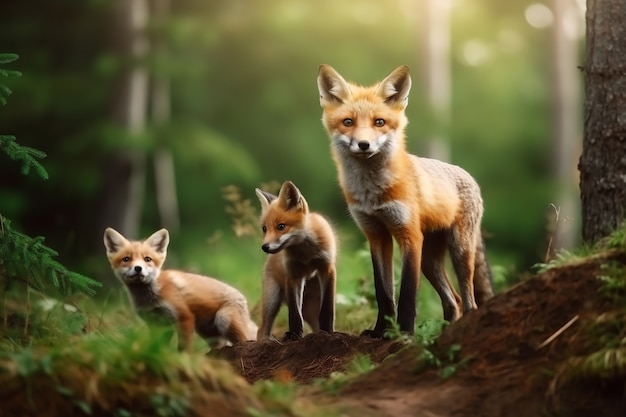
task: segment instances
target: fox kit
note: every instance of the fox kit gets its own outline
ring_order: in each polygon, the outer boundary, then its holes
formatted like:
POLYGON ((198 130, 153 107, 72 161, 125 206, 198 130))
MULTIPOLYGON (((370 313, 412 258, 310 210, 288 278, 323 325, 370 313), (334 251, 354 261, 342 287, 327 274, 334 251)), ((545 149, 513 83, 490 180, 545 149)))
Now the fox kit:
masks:
POLYGON ((173 320, 177 325, 179 345, 180 349, 191 348, 194 330, 204 338, 223 338, 233 343, 255 339, 257 327, 250 319, 246 298, 234 288, 213 278, 174 270, 161 270, 169 242, 169 232, 165 229, 159 230, 143 241, 130 241, 112 228, 107 228, 104 233, 104 243, 109 261, 115 274, 126 287, 136 311, 144 318, 154 312, 173 320))
POLYGON ((387 326, 386 317, 394 317, 396 307, 394 295, 393 260, 393 238, 402 251, 402 269, 397 318, 400 330, 413 334, 416 314, 416 295, 421 270, 434 287, 441 299, 445 319, 451 322, 480 305, 492 295, 491 280, 480 228, 483 211, 483 204, 479 187, 471 175, 459 167, 435 160, 410 155, 406 150, 404 130, 408 122, 405 113, 411 82, 408 66, 400 66, 379 83, 370 87, 363 87, 349 83, 329 65, 321 65, 317 81, 323 113, 322 122, 331 140, 331 152, 337 168, 340 185, 353 218, 369 241, 378 309, 378 317, 374 329, 363 332, 374 337, 382 337, 387 326), (459 282, 460 298, 446 275, 444 264, 446 248, 450 251, 453 266, 459 282))
POLYGON ((288 311, 289 331, 285 333, 283 340, 297 340, 303 336, 303 320, 309 324, 313 331, 334 332, 334 309, 336 274, 335 264, 336 254, 336 239, 332 228, 325 218, 319 214, 310 212, 306 201, 298 189, 292 182, 287 181, 282 184, 278 197, 257 188, 256 192, 262 208, 261 221, 263 236, 262 250, 269 254, 264 267, 262 291, 262 320, 258 332, 258 340, 270 338, 271 329, 282 302, 287 303, 288 311))

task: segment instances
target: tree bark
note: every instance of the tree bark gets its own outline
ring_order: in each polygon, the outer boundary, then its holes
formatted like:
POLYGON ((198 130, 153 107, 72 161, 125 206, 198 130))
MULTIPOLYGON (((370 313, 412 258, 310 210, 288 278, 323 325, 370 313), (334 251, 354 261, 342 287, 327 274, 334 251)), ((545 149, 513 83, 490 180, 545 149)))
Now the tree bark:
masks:
POLYGON ((588 0, 586 15, 586 61, 584 66, 585 84, 584 128, 583 151, 579 164, 583 222, 582 233, 583 240, 591 243, 611 233, 624 219, 626 203, 626 10, 623 0, 588 0))
MULTIPOLYGON (((128 132, 127 140, 132 141, 145 129, 148 94, 148 73, 141 61, 147 55, 148 43, 145 31, 148 20, 148 7, 147 0, 115 0, 111 25, 111 48, 122 64, 120 72, 112 90, 111 103, 111 121, 128 132)), ((111 155, 104 168, 104 187, 102 195, 101 229, 110 226, 115 228, 125 235, 136 239, 139 231, 143 206, 146 170, 146 155, 138 147, 131 143, 111 155)))

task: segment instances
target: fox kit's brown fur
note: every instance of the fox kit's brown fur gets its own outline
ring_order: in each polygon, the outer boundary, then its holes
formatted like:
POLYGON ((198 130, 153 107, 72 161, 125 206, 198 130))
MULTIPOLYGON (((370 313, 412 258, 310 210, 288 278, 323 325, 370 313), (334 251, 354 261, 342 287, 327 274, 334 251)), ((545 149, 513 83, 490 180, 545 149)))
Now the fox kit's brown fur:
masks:
POLYGON ((332 228, 323 216, 309 211, 307 202, 293 183, 286 181, 282 186, 278 197, 259 189, 255 189, 262 208, 261 223, 264 236, 262 250, 269 254, 264 269, 262 291, 262 320, 258 332, 258 340, 270 338, 272 326, 282 302, 288 305, 289 330, 284 336, 284 340, 296 340, 303 336, 303 320, 307 322, 313 331, 334 332, 334 308, 336 272, 335 268, 336 248, 336 239, 332 228))
POLYGON ((387 326, 386 317, 394 317, 396 308, 394 293, 392 253, 394 237, 402 252, 402 270, 397 319, 401 331, 413 333, 416 313, 416 292, 419 285, 420 267, 441 298, 445 320, 452 321, 458 319, 462 313, 475 308, 492 295, 491 282, 480 229, 483 205, 479 187, 473 178, 461 168, 436 160, 417 157, 406 152, 404 131, 407 123, 405 113, 411 82, 408 66, 399 66, 381 82, 370 87, 363 87, 349 83, 329 65, 321 65, 317 81, 323 113, 322 122, 331 140, 332 154, 338 170, 339 181, 352 216, 369 241, 373 267, 376 295, 379 309, 377 322, 373 330, 367 333, 381 338, 387 326), (446 248, 450 251, 452 261, 459 283, 461 297, 456 293, 445 272, 444 259, 446 248))
POLYGON ((204 276, 173 270, 161 270, 169 242, 169 235, 166 229, 159 230, 143 241, 129 241, 113 228, 106 228, 104 235, 104 243, 108 259, 115 274, 125 286, 136 310, 142 318, 149 317, 154 312, 176 322, 178 332, 179 348, 191 348, 194 329, 203 337, 208 339, 221 338, 233 343, 255 339, 257 327, 250 319, 246 298, 234 288, 218 280, 204 276))

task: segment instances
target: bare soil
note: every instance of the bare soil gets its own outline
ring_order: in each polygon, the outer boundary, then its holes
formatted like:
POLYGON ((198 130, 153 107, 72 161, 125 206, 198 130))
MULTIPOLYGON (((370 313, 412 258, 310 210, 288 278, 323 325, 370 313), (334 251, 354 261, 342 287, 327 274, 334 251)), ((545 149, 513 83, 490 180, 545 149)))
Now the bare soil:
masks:
MULTIPOLYGON (((600 290, 601 283, 598 277, 605 274, 603 265, 610 262, 626 265, 625 254, 607 254, 578 264, 552 269, 538 276, 528 279, 490 300, 483 306, 447 327, 429 350, 441 361, 439 365, 423 361, 419 346, 406 346, 400 341, 379 340, 342 333, 327 334, 323 333, 311 334, 298 341, 281 343, 274 341, 250 342, 220 349, 217 355, 228 360, 237 371, 251 383, 263 379, 293 380, 306 384, 341 370, 358 354, 368 354, 374 362, 381 363, 373 371, 356 379, 334 395, 318 391, 311 394, 320 403, 342 411, 343 416, 427 416, 534 417, 544 415, 582 416, 626 416, 626 384, 623 371, 604 378, 572 380, 559 377, 572 358, 588 356, 597 346, 597 340, 590 344, 589 325, 619 306, 600 290), (451 371, 452 376, 442 377, 445 370, 451 371), (451 355, 459 346, 461 352, 451 355)), ((626 325, 616 331, 626 341, 626 325)))

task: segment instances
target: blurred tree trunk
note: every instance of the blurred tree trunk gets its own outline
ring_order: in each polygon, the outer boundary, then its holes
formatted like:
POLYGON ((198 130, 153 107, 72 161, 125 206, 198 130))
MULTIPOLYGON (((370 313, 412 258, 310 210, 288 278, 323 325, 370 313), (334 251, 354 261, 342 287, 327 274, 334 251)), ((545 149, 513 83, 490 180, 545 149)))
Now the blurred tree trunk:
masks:
MULTIPOLYGON (((172 153, 163 142, 161 135, 157 133, 157 146, 153 157, 156 187, 157 203, 162 226, 173 232, 177 231, 180 225, 175 176, 174 159, 172 153)), ((171 114, 170 107, 170 84, 165 68, 157 65, 153 82, 153 89, 151 99, 152 120, 157 129, 169 122, 171 114)), ((156 32, 152 43, 153 54, 156 58, 157 63, 164 63, 167 59, 167 43, 163 32, 166 20, 169 18, 170 0, 153 0, 152 18, 156 26, 162 30, 156 32)))
POLYGON ((552 26, 551 71, 552 129, 552 163, 553 175, 557 182, 560 193, 556 197, 555 205, 557 209, 556 217, 551 234, 553 238, 551 248, 553 252, 560 249, 573 247, 576 242, 578 228, 574 227, 574 221, 579 211, 579 200, 577 192, 576 160, 578 156, 581 133, 580 123, 581 109, 580 90, 579 86, 578 53, 580 20, 578 7, 574 0, 552 0, 552 8, 554 15, 554 25, 552 26))
POLYGON ((427 139, 428 147, 425 154, 429 157, 445 161, 450 160, 450 152, 449 135, 451 91, 450 46, 450 12, 451 4, 449 0, 426 0, 422 2, 423 6, 422 14, 424 18, 422 22, 423 31, 422 38, 424 42, 422 64, 424 71, 424 91, 426 95, 432 126, 427 139))
POLYGON ((626 204, 626 24, 626 8, 622 0, 588 0, 586 15, 586 61, 584 66, 585 82, 585 92, 583 152, 579 163, 582 206, 582 236, 585 241, 591 243, 611 233, 624 219, 626 204))
MULTIPOLYGON (((148 20, 148 0, 115 0, 111 22, 111 42, 112 52, 121 60, 121 68, 111 94, 111 121, 128 132, 128 141, 134 141, 145 128, 148 94, 148 73, 141 60, 146 58, 149 47, 145 32, 148 20)), ((104 170, 104 181, 102 219, 102 227, 112 226, 125 235, 136 238, 139 232, 144 196, 146 169, 146 156, 137 144, 129 143, 111 156, 104 170)))

